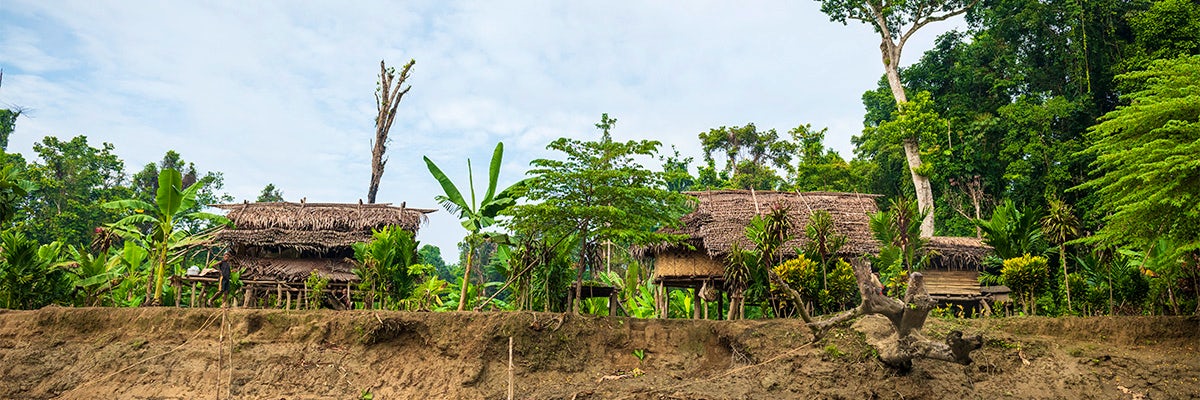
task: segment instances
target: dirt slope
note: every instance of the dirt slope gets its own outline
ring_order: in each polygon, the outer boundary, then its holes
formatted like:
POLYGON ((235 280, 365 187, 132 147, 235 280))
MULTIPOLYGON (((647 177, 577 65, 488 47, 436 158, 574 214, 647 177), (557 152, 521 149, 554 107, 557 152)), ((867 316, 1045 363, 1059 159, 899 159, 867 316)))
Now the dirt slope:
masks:
POLYGON ((911 373, 901 374, 881 366, 855 328, 840 329, 816 344, 796 320, 738 322, 576 317, 537 313, 430 313, 228 310, 222 325, 222 309, 46 309, 35 311, 0 311, 0 399, 182 399, 207 398, 294 399, 356 399, 369 390, 375 399, 418 398, 506 398, 508 341, 513 336, 515 398, 579 399, 874 398, 888 399, 961 398, 1171 399, 1200 398, 1200 319, 1133 317, 1044 319, 932 320, 925 332, 934 337, 955 329, 984 334, 987 342, 970 367, 932 361, 918 362, 911 373), (612 379, 639 366, 634 350, 645 350, 641 376, 612 379))

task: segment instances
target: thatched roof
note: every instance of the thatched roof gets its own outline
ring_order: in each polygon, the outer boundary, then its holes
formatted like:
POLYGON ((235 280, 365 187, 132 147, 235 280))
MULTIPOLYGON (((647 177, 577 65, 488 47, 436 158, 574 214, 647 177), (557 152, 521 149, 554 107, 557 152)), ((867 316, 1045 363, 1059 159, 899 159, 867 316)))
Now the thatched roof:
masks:
POLYGON ((234 245, 257 246, 270 246, 322 252, 341 247, 347 247, 354 243, 370 240, 372 230, 390 226, 397 226, 415 233, 422 222, 427 221, 425 215, 436 210, 398 207, 386 204, 301 203, 273 202, 263 203, 221 204, 212 206, 230 211, 225 216, 234 223, 235 228, 224 230, 216 236, 218 240, 234 245))
POLYGON ((983 258, 992 252, 993 248, 983 243, 980 239, 968 237, 958 237, 936 236, 930 238, 924 249, 933 253, 935 266, 944 269, 966 269, 975 270, 981 268, 983 258))
POLYGON ((266 202, 262 203, 219 204, 212 206, 229 211, 226 217, 232 221, 238 229, 251 230, 273 228, 292 230, 323 231, 368 231, 391 225, 400 226, 407 230, 416 231, 420 223, 425 220, 424 214, 436 211, 432 209, 407 208, 403 204, 397 208, 389 203, 375 204, 266 202))
MULTIPOLYGON (((794 227, 797 238, 785 243, 781 251, 789 252, 807 242, 802 230, 813 211, 824 210, 830 213, 838 233, 847 236, 846 244, 840 251, 842 255, 855 257, 878 251, 879 245, 869 230, 869 215, 878 211, 875 200, 879 195, 829 192, 797 192, 730 190, 686 192, 697 199, 697 209, 682 218, 683 227, 666 232, 690 235, 687 243, 713 257, 725 257, 735 242, 743 249, 753 248, 752 243, 746 238, 745 229, 755 215, 764 214, 775 204, 782 203, 790 208, 789 219, 794 227)), ((680 246, 659 246, 645 249, 653 253, 680 250, 680 246)))
POLYGON ((243 271, 241 277, 242 281, 263 281, 304 282, 314 270, 321 276, 328 279, 332 282, 353 282, 358 280, 357 276, 352 273, 353 263, 343 259, 315 258, 296 259, 292 258, 267 258, 235 257, 230 259, 235 267, 243 271))

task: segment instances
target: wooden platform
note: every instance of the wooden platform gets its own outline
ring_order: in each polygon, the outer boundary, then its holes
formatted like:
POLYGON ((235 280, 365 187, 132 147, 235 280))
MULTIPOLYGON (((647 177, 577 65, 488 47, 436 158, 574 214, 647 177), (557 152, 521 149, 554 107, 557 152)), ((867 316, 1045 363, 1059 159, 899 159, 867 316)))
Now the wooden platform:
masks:
POLYGON ((967 271, 926 270, 920 271, 925 277, 926 287, 929 294, 936 298, 976 298, 982 296, 981 287, 978 281, 978 272, 974 271, 967 271))

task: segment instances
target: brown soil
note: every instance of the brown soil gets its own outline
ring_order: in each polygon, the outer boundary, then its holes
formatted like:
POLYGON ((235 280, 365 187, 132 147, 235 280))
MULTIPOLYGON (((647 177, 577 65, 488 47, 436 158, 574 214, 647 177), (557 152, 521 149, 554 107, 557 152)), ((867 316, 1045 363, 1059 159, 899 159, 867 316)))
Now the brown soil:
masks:
POLYGON ((419 398, 506 398, 510 336, 513 340, 515 398, 547 399, 675 399, 842 398, 849 399, 994 398, 1175 399, 1200 397, 1200 320, 1193 318, 1139 317, 1097 318, 1023 318, 966 320, 931 320, 924 331, 935 338, 953 329, 985 335, 986 343, 970 366, 919 360, 908 374, 890 370, 877 361, 859 329, 846 327, 815 343, 796 320, 738 321, 645 320, 536 313, 438 313, 242 310, 148 308, 140 309, 89 309, 49 308, 35 311, 0 311, 0 399, 191 399, 196 398, 355 399, 370 391, 374 399, 419 398), (634 350, 645 350, 641 376, 614 378, 639 366, 634 350))

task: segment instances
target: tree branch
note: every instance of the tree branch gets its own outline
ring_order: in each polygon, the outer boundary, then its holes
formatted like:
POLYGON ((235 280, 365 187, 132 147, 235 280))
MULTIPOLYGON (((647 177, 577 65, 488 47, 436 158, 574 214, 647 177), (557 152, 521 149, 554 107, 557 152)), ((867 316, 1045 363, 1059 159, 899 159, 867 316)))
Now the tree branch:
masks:
POLYGON ((905 33, 899 40, 899 47, 903 47, 907 40, 920 28, 930 23, 942 21, 964 13, 978 4, 980 0, 972 0, 972 2, 962 8, 939 15, 932 15, 923 19, 919 17, 914 20, 914 25, 909 29, 905 33))

